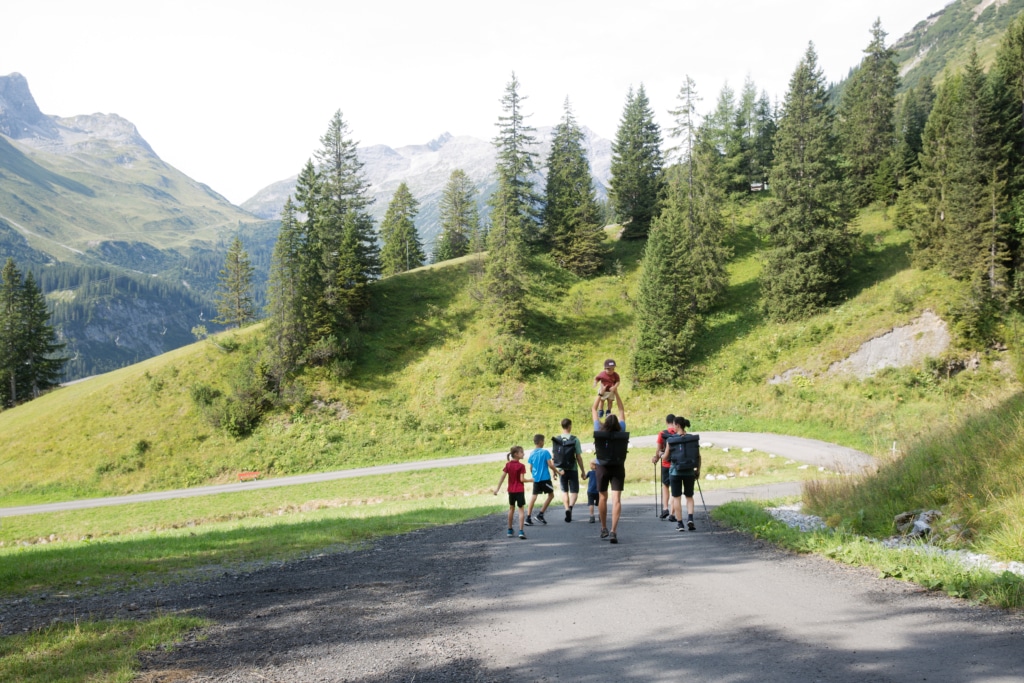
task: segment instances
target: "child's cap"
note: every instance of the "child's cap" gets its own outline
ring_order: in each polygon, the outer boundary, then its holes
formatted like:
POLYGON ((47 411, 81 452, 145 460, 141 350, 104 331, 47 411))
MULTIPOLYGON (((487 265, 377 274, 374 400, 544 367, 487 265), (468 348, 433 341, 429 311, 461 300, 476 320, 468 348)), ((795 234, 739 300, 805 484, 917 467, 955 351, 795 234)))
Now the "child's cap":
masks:
POLYGON ((615 361, 613 359, 609 359, 605 361, 604 366, 604 367, 608 368, 609 367, 615 367, 616 365, 615 361))

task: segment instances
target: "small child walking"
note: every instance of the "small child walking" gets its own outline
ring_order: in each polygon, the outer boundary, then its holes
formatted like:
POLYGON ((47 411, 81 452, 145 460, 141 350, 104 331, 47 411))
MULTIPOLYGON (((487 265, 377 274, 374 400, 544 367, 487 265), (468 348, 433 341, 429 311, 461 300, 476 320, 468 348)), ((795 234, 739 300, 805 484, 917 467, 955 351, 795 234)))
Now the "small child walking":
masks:
POLYGON ((595 507, 599 502, 599 495, 596 469, 598 464, 596 460, 592 460, 590 466, 590 471, 583 473, 582 477, 588 481, 587 493, 589 509, 589 523, 595 523, 595 507))
POLYGON ((525 510, 525 490, 524 477, 526 470, 525 465, 521 462, 524 456, 524 449, 517 445, 512 447, 506 457, 507 461, 500 479, 493 492, 496 497, 507 475, 508 477, 508 494, 509 508, 507 522, 507 536, 511 539, 514 535, 513 528, 514 512, 517 505, 519 509, 519 527, 518 536, 521 541, 527 539, 524 532, 525 510))

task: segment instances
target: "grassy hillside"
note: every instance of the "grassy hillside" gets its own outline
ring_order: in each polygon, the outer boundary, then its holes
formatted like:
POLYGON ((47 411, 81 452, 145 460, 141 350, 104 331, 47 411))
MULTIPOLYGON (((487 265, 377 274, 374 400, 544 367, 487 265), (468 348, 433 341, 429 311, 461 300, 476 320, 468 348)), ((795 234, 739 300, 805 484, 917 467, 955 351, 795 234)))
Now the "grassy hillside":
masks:
POLYGON ((786 324, 765 322, 757 308, 757 245, 748 211, 732 217, 737 227, 728 298, 714 313, 685 382, 679 387, 640 391, 629 386, 632 310, 641 245, 615 241, 607 274, 581 281, 542 258, 532 260, 528 345, 540 369, 522 379, 493 372, 504 360, 485 321, 478 316, 480 264, 476 256, 425 268, 377 283, 371 317, 357 342, 356 360, 347 379, 335 380, 322 371, 307 374, 291 399, 295 409, 270 415, 250 437, 236 441, 211 425, 191 396, 198 383, 226 392, 232 372, 247 372, 260 326, 192 345, 125 369, 68 387, 0 415, 0 489, 5 505, 227 481, 239 470, 256 469, 276 475, 502 450, 539 432, 553 434, 561 417, 573 417, 581 433, 588 430, 592 380, 606 356, 619 360, 630 428, 635 434, 654 433, 667 411, 688 415, 697 429, 771 431, 827 439, 878 454, 911 441, 958 415, 1006 398, 1020 389, 1001 353, 984 352, 980 369, 940 380, 926 368, 891 370, 863 382, 847 378, 802 378, 789 384, 769 385, 766 379, 791 367, 820 371, 874 337, 930 308, 947 315, 951 283, 937 274, 909 268, 907 235, 894 230, 882 214, 868 211, 860 219, 861 245, 847 303, 817 317, 786 324))

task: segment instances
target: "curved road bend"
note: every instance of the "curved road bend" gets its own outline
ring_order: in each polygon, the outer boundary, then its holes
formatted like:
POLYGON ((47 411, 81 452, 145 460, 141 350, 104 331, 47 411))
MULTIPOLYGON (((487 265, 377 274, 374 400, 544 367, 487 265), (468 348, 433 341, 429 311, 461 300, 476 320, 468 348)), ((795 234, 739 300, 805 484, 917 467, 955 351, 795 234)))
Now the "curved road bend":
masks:
MULTIPOLYGON (((505 458, 505 452, 418 461, 259 480, 211 486, 206 486, 129 495, 12 507, 0 507, 0 517, 5 517, 184 498, 294 485, 317 483, 349 478, 500 461, 505 458)), ((719 432, 701 432, 702 442, 710 442, 716 447, 744 448, 748 447, 816 465, 834 467, 849 471, 869 466, 873 459, 865 453, 831 443, 804 438, 765 433, 719 432)), ((656 434, 631 439, 631 447, 651 447, 655 444, 656 434)))

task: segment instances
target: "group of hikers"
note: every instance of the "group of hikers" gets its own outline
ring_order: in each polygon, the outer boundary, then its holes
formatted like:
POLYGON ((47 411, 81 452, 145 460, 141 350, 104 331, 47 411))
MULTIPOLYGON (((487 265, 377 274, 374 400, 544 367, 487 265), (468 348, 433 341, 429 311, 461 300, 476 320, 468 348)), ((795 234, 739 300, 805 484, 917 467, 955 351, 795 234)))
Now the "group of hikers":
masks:
MULTIPOLYGON (((584 465, 581 442, 572 432, 572 421, 568 417, 561 421, 562 434, 551 438, 552 451, 545 449, 545 435, 538 434, 533 437, 534 448, 527 457, 522 446, 513 446, 508 453, 502 474, 493 492, 496 496, 507 476, 509 507, 507 521, 507 537, 515 537, 513 525, 516 507, 519 511, 518 539, 526 540, 524 527, 547 523, 545 513, 554 499, 553 477, 558 476, 564 506, 565 522, 570 523, 579 492, 581 477, 586 480, 590 523, 596 523, 595 506, 601 523, 600 538, 618 544, 618 525, 621 513, 621 497, 625 481, 625 461, 629 438, 623 404, 618 392, 620 377, 615 371, 615 360, 605 360, 603 371, 594 378, 597 395, 591 407, 594 432, 595 457, 587 470, 584 465), (526 482, 532 482, 532 494, 527 508, 525 488, 526 482), (538 497, 546 496, 534 521, 534 510, 538 497), (608 503, 611 498, 611 525, 608 524, 608 503), (524 457, 531 468, 528 478, 524 457)), ((675 522, 677 531, 694 530, 694 485, 700 474, 699 438, 686 432, 691 423, 686 418, 669 414, 666 419, 666 428, 657 436, 657 449, 651 463, 660 463, 662 489, 660 519, 675 522), (682 513, 682 497, 686 499, 687 516, 685 522, 682 513)))

